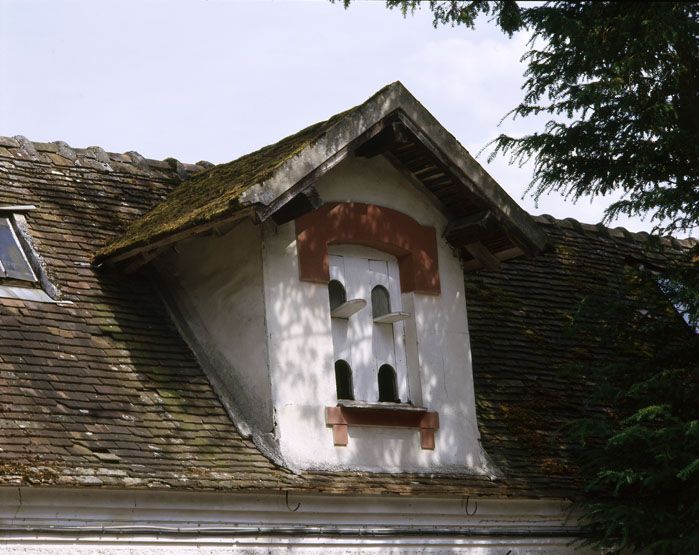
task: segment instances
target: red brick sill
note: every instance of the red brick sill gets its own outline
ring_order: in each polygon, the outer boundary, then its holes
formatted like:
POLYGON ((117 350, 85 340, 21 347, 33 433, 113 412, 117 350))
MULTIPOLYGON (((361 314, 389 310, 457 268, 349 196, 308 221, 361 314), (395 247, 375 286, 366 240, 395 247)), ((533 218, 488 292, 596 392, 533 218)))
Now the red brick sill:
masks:
POLYGON ((419 429, 422 449, 434 449, 435 445, 434 433, 439 427, 439 417, 437 412, 429 411, 425 408, 415 407, 411 405, 396 403, 365 403, 350 401, 340 401, 336 407, 325 407, 326 424, 333 429, 334 446, 346 446, 348 442, 348 426, 395 427, 419 429))

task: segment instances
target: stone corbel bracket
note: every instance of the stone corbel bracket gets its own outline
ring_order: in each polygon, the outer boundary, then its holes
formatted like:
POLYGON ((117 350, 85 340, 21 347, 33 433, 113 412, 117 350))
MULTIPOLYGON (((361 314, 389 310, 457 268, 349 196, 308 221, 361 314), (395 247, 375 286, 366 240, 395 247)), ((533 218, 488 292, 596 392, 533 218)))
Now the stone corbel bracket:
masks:
POLYGON ((437 412, 415 407, 390 403, 384 404, 371 404, 351 406, 341 405, 330 407, 325 407, 326 425, 332 427, 334 446, 346 446, 348 442, 348 426, 394 427, 419 429, 421 448, 431 450, 435 448, 435 432, 439 427, 439 416, 437 412))

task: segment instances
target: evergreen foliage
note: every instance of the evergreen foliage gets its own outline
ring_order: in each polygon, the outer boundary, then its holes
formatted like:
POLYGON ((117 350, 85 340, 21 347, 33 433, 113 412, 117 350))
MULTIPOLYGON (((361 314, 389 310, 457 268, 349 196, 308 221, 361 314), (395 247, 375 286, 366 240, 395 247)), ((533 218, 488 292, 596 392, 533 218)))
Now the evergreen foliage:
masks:
POLYGON ((508 35, 525 28, 533 34, 524 58, 527 64, 523 101, 508 114, 514 118, 542 114, 549 118, 542 130, 519 138, 502 134, 495 139, 491 157, 500 153, 510 155, 513 162, 536 161, 531 188, 536 198, 550 191, 558 191, 575 200, 585 196, 621 191, 625 197, 611 205, 606 214, 608 222, 618 215, 650 215, 660 231, 688 230, 699 222, 699 2, 628 2, 560 1, 531 4, 512 1, 386 0, 387 6, 409 14, 423 6, 430 6, 436 27, 440 24, 474 26, 479 15, 489 16, 508 35))
POLYGON ((653 553, 699 553, 699 374, 699 336, 695 331, 697 309, 696 284, 686 285, 697 276, 688 266, 663 273, 628 267, 616 282, 603 284, 598 293, 585 297, 570 328, 571 334, 596 338, 596 346, 589 359, 581 361, 578 369, 595 383, 594 394, 588 399, 588 418, 570 422, 569 431, 579 442, 578 456, 589 496, 579 504, 585 515, 589 543, 612 550, 646 550, 653 553), (683 295, 692 289, 693 300, 683 295), (676 302, 679 294, 682 304, 676 302))

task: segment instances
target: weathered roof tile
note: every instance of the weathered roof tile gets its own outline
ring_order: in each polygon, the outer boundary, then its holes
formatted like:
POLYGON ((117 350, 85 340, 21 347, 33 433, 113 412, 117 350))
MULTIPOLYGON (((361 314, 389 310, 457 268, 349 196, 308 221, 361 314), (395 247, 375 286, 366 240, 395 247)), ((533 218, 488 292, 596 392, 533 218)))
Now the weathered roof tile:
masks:
MULTIPOLYGON (((74 150, 63 143, 37 144, 25 140, 0 140, 9 153, 0 167, 0 204, 35 204, 38 208, 26 215, 32 237, 69 306, 0 299, 0 371, 0 399, 4 417, 0 422, 0 483, 111 485, 129 484, 196 487, 198 476, 219 467, 208 455, 211 445, 234 466, 240 461, 265 476, 269 487, 282 487, 289 473, 276 467, 256 450, 252 443, 239 435, 185 343, 179 337, 152 287, 139 279, 98 273, 88 263, 99 245, 122 230, 134 218, 158 202, 183 178, 184 165, 173 171, 171 162, 154 165, 137 156, 110 156, 109 165, 119 165, 124 172, 117 176, 106 167, 106 153, 100 149, 74 150), (192 475, 191 461, 201 469, 192 475), (11 461, 12 467, 2 467, 2 460, 11 461), (152 446, 159 445, 157 457, 152 446)), ((250 488, 256 484, 244 474, 232 473, 232 487, 250 488)))

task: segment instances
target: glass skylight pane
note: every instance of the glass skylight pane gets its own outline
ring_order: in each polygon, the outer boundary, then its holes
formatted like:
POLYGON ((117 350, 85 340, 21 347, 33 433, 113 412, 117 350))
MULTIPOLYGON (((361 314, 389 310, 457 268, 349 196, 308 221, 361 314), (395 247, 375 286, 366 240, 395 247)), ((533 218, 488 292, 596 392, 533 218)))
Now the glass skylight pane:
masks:
POLYGON ((19 244, 16 236, 8 218, 0 218, 0 278, 9 278, 18 280, 35 282, 36 278, 19 244))

